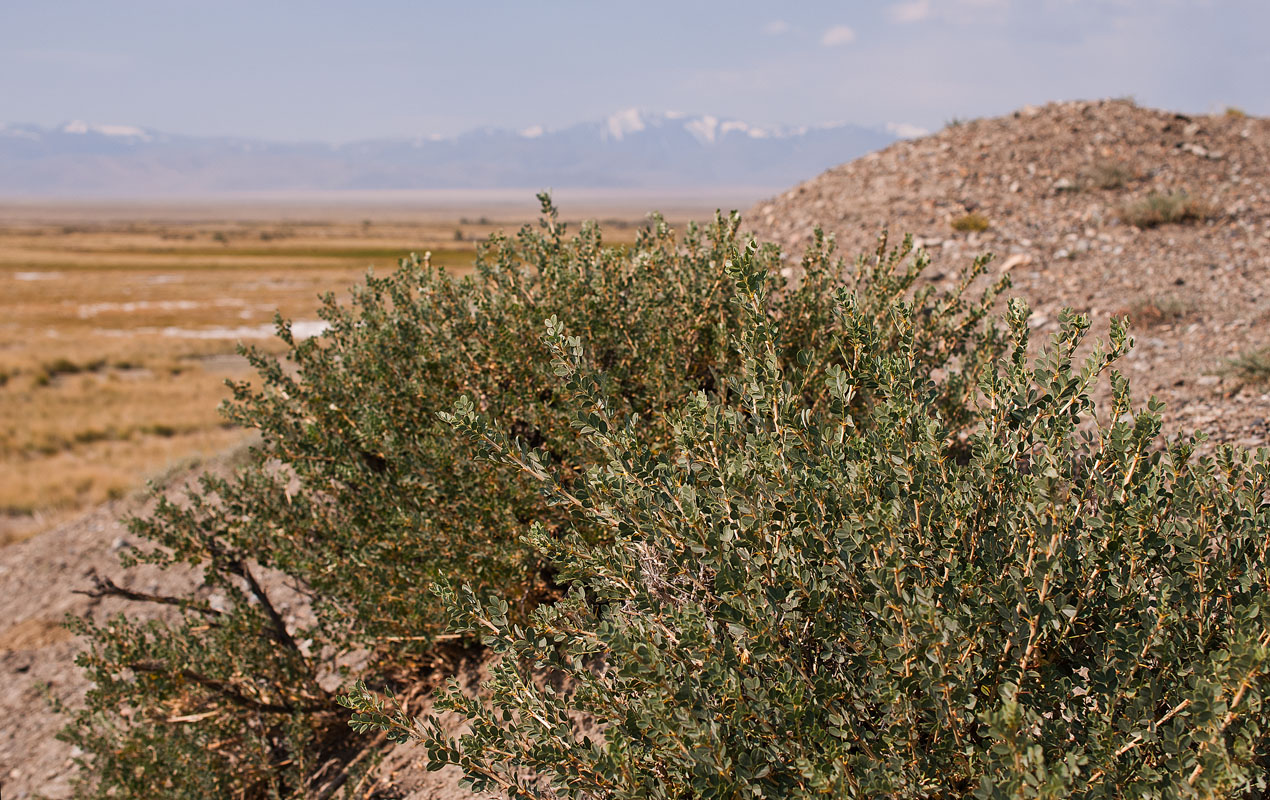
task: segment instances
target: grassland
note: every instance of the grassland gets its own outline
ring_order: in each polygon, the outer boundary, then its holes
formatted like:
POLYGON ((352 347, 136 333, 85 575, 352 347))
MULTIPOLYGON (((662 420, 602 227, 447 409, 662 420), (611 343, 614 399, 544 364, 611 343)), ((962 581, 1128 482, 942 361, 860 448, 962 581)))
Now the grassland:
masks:
POLYGON ((276 223, 258 222, 204 223, 25 224, 0 228, 0 541, 19 539, 81 508, 129 493, 176 464, 231 448, 244 439, 244 432, 226 427, 215 411, 228 377, 242 377, 247 365, 235 354, 238 341, 253 341, 269 348, 274 310, 294 320, 313 320, 318 295, 328 291, 343 292, 369 268, 390 269, 405 252, 432 249, 435 262, 462 271, 473 262, 476 239, 488 233, 494 224, 455 224, 276 223))
MULTIPOLYGON (((226 426, 216 408, 228 394, 224 380, 250 377, 246 362, 236 354, 239 341, 275 348, 272 320, 276 311, 297 322, 297 332, 315 329, 318 296, 329 291, 341 295, 370 268, 387 272, 406 253, 432 251, 434 263, 458 272, 471 268, 477 245, 495 230, 515 230, 524 219, 423 215, 379 221, 348 213, 335 220, 304 220, 259 214, 210 221, 188 211, 150 222, 113 213, 44 214, 18 208, 0 228, 0 544, 19 540, 87 507, 131 493, 178 466, 242 445, 248 433, 226 426)), ((633 239, 637 217, 606 220, 606 232, 633 239)))

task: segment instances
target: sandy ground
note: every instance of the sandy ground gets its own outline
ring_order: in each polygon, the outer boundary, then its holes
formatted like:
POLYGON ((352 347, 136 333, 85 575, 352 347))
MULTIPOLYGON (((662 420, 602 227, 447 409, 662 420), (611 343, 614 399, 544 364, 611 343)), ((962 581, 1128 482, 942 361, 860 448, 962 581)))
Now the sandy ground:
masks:
POLYGON ((51 698, 74 706, 80 702, 89 684, 73 660, 83 644, 61 624, 67 615, 105 617, 126 611, 132 615, 156 615, 156 609, 111 598, 95 600, 74 591, 90 587, 89 577, 94 570, 113 577, 120 585, 155 593, 175 592, 191 584, 190 574, 143 567, 125 571, 119 567, 118 552, 133 542, 118 518, 143 506, 139 500, 109 503, 21 543, 0 549, 0 786, 5 800, 15 800, 40 795, 52 799, 69 797, 73 773, 72 748, 54 737, 65 721, 50 705, 51 698))

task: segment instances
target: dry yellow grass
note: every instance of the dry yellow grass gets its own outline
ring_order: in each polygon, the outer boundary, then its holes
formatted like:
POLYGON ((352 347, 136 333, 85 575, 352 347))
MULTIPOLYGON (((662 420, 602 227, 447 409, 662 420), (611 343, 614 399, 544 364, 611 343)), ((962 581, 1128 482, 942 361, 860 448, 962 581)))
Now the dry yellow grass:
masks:
POLYGON ((127 494, 174 462, 231 448, 247 434, 225 426, 215 408, 227 394, 224 379, 246 377, 246 363, 234 354, 239 340, 273 348, 272 321, 275 309, 294 320, 313 321, 320 293, 342 293, 370 268, 393 269, 396 258, 413 250, 434 249, 438 263, 466 270, 475 254, 472 239, 486 231, 469 230, 456 242, 454 225, 408 225, 221 223, 116 225, 29 224, 0 230, 0 543, 30 534, 76 510, 127 494))
MULTIPOLYGON (((459 272, 471 267, 477 242, 498 228, 514 230, 521 221, 398 221, 368 224, 357 218, 330 222, 212 221, 159 222, 34 220, 27 216, 22 223, 0 228, 0 544, 27 536, 81 509, 140 489, 146 480, 193 456, 215 454, 242 442, 247 432, 226 427, 215 409, 228 394, 224 380, 250 377, 246 362, 235 354, 239 340, 273 348, 272 323, 275 309, 294 321, 315 322, 319 294, 343 293, 371 267, 385 273, 407 252, 433 251, 433 262, 459 272)), ((633 238, 634 227, 623 221, 618 238, 633 238)))

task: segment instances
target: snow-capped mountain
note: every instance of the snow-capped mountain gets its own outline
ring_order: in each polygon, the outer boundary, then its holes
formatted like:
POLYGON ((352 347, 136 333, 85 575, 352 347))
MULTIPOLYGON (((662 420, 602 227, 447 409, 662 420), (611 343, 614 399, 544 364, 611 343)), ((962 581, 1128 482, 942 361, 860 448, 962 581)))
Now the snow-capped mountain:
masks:
POLYGON ((107 125, 76 121, 55 128, 0 123, 0 195, 95 195, 206 194, 219 192, 468 188, 701 188, 727 186, 784 186, 886 145, 898 138, 896 130, 841 124, 807 128, 766 128, 710 116, 627 109, 604 119, 552 131, 536 125, 519 130, 484 128, 449 137, 369 140, 340 145, 268 142, 248 139, 183 136, 126 125, 107 125))

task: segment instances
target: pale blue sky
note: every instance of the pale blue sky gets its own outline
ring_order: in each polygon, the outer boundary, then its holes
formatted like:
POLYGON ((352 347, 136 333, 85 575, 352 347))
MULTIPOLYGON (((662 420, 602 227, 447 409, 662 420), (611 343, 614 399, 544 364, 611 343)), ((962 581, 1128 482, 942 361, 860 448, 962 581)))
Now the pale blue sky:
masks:
POLYGON ((70 120, 139 125, 177 133, 339 141, 363 138, 448 134, 479 126, 556 128, 630 107, 714 114, 762 124, 907 123, 935 129, 951 118, 995 114, 1045 100, 1134 95, 1141 104, 1208 112, 1236 104, 1255 114, 1270 115, 1270 0, 952 0, 757 2, 501 2, 200 0, 0 0, 0 121, 53 125, 70 120))

